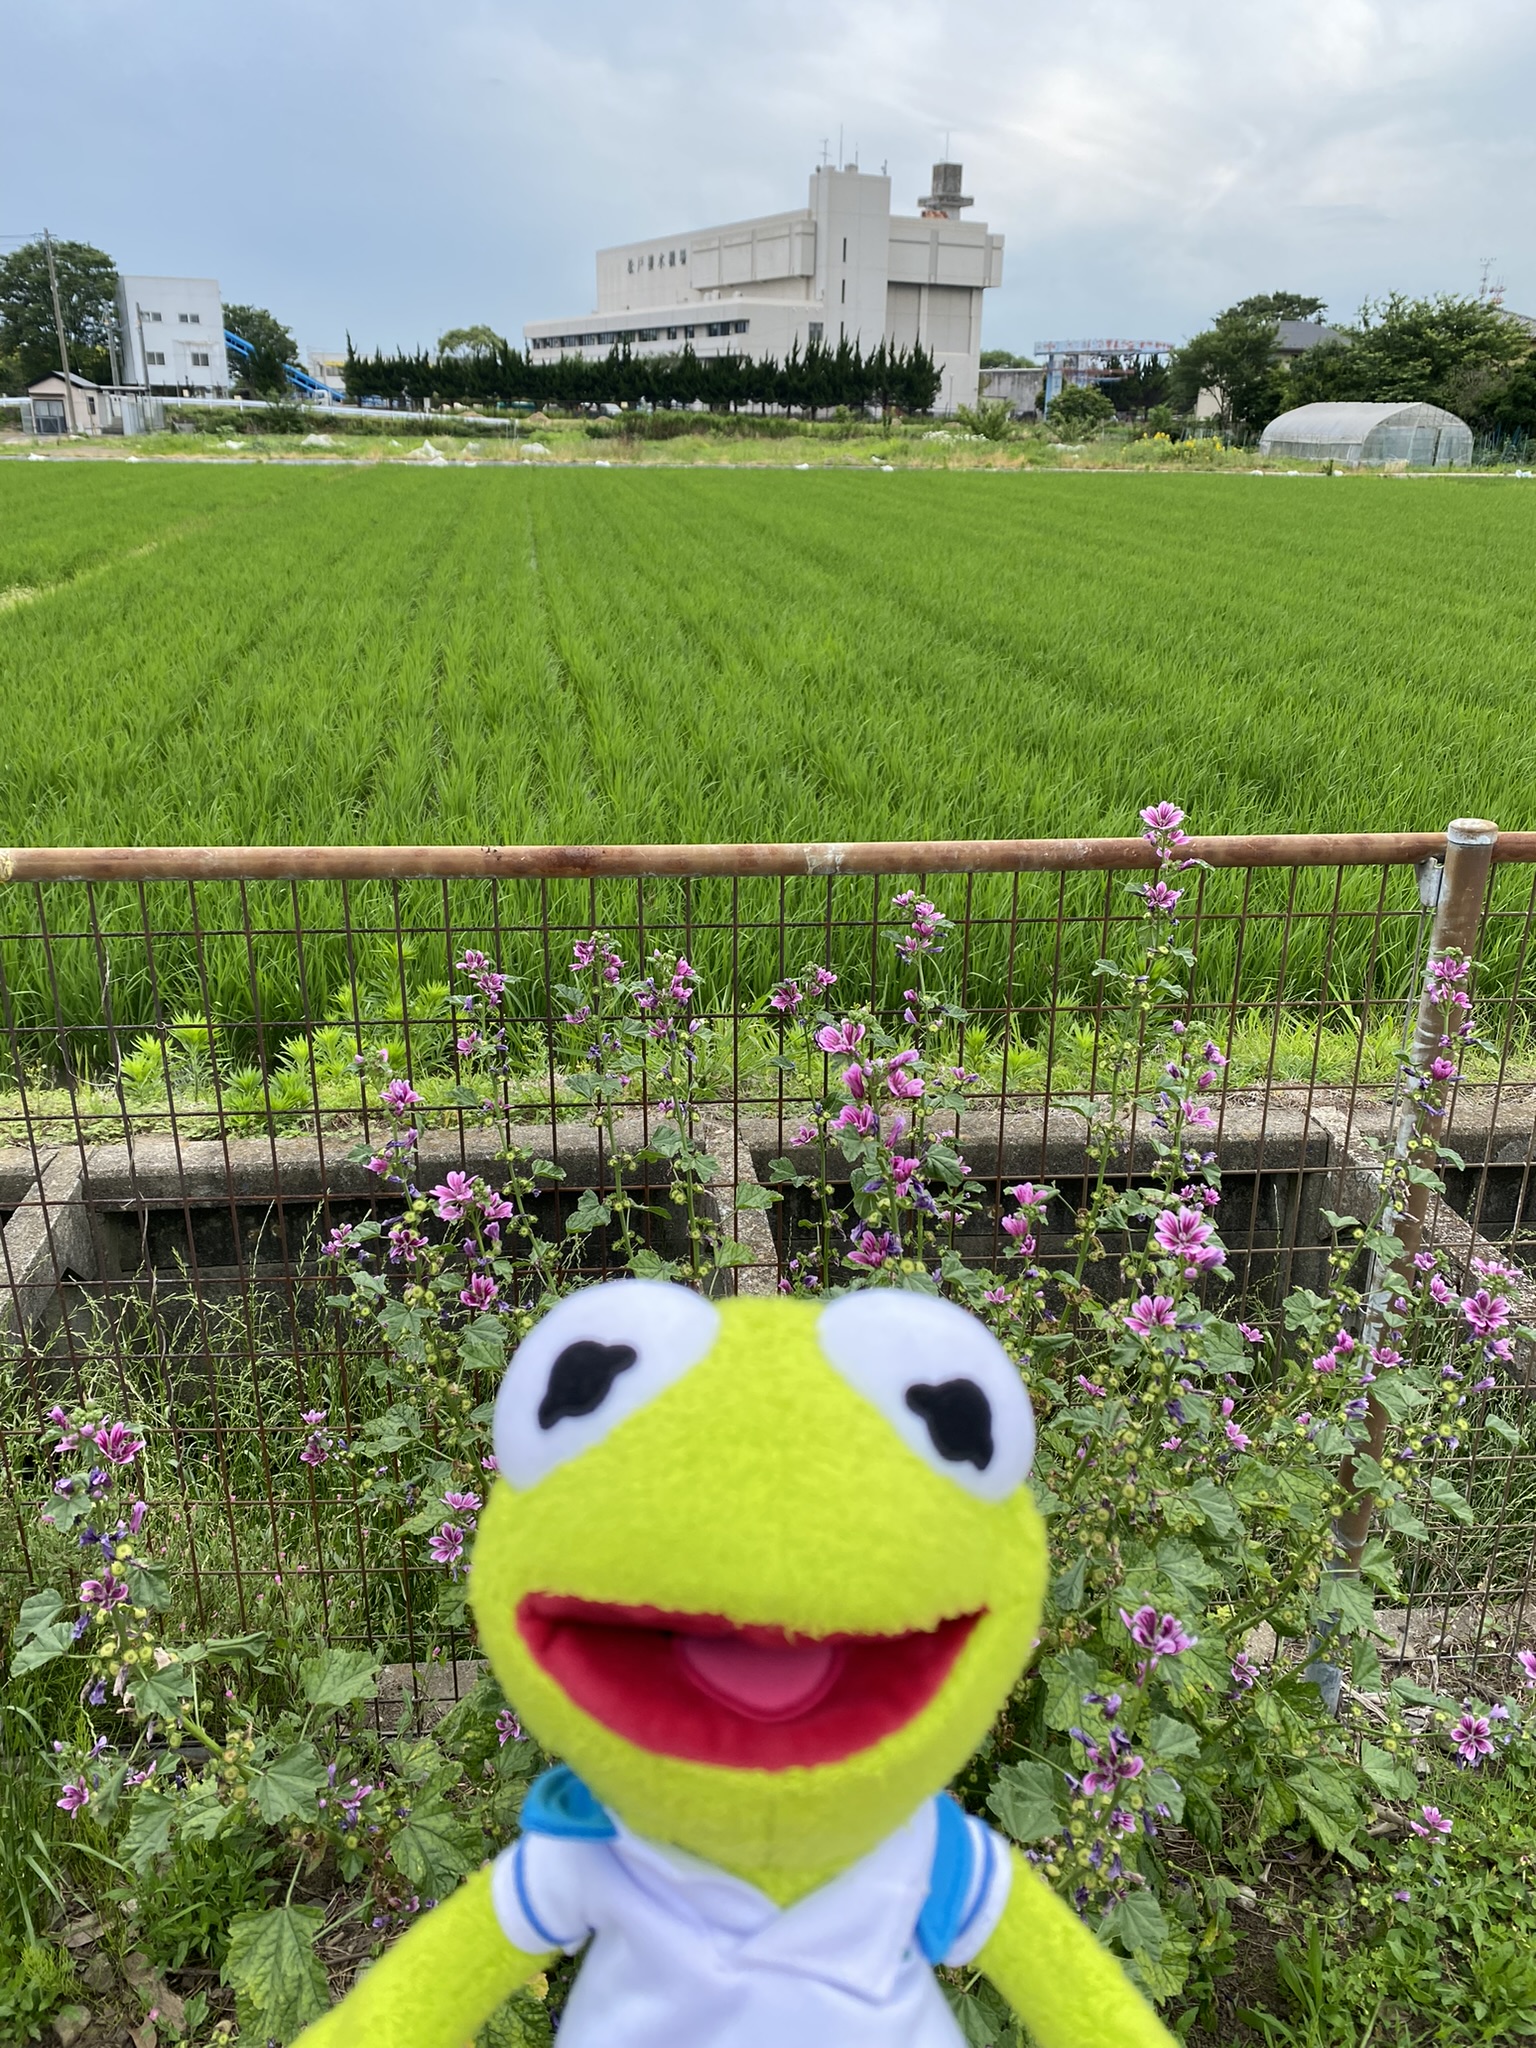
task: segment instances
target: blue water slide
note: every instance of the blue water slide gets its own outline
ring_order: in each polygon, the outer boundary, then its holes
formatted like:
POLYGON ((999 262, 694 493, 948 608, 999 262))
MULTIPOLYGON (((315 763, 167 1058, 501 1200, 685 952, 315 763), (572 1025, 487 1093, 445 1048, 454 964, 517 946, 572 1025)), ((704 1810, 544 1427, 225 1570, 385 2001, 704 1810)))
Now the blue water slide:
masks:
MULTIPOLYGON (((335 389, 312 377, 295 364, 287 363, 285 369, 290 386, 301 395, 334 401, 337 395, 335 389)), ((224 333, 227 349, 247 364, 255 354, 252 346, 236 332, 226 329, 224 333)))

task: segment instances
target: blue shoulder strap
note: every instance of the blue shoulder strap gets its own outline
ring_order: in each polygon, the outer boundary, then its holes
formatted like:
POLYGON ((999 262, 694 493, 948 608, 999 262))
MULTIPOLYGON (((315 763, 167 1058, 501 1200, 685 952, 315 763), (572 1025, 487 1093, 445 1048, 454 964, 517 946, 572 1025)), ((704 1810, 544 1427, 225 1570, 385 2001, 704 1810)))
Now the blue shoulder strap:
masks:
POLYGON ((934 1801, 937 1826, 928 1892, 916 1924, 917 1943, 928 1962, 937 1965, 954 1945, 973 1909, 972 1896, 976 1880, 974 1839, 963 1810, 949 1793, 942 1793, 934 1801))
POLYGON ((582 1780, 569 1767, 559 1765, 546 1771, 533 1780, 525 1797, 520 1818, 521 1831, 568 1839, 601 1840, 615 1838, 617 1831, 609 1815, 582 1780))

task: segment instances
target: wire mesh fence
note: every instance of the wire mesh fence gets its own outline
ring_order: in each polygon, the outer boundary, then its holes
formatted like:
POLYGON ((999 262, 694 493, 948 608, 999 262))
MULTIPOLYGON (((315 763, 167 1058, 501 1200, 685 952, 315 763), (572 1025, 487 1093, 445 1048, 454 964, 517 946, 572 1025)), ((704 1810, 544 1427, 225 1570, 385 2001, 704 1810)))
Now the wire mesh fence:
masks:
MULTIPOLYGON (((146 1482, 187 1627, 200 1636, 282 1625, 373 1647, 413 1667, 463 1652, 462 1623, 443 1619, 440 1570, 382 1497, 395 1453, 358 1326, 339 1312, 322 1246, 337 1229, 397 1215, 401 1201, 368 1166, 391 1129, 379 1099, 388 1078, 409 1085, 425 1169, 498 1175, 509 1147, 550 1162, 530 1199, 550 1240, 614 1188, 615 1153, 636 1156, 637 1230, 659 1258, 678 1252, 679 1216, 661 1130, 682 1126, 706 1153, 706 1226, 734 1248, 709 1285, 770 1292, 786 1280, 807 1218, 788 1179, 826 1066, 774 994, 815 970, 838 977, 827 1003, 902 1018, 914 970, 898 949, 903 891, 925 891, 951 925, 923 973, 947 1003, 944 1057, 966 1077, 952 1138, 984 1196, 949 1248, 982 1266, 1001 1258, 1003 1189, 1024 1177, 1055 1186, 1041 1255, 1059 1260, 1091 1173, 1075 1105, 1099 1089, 1104 997, 1095 963, 1124 954, 1141 922, 1142 841, 728 848, 33 850, 0 857, 0 1472, 0 1573, 7 1607, 56 1563, 35 1516, 48 1484, 37 1427, 51 1405, 93 1398, 144 1429, 146 1482), (584 1081, 592 1055, 570 962, 595 933, 627 964, 686 958, 699 977, 687 1099, 640 1040, 607 1120, 584 1081), (368 1444, 375 1464, 328 1454, 341 1441, 368 1444), (464 1008, 489 975, 497 1002, 464 1008)), ((1229 1055, 1211 1102, 1236 1296, 1273 1320, 1292 1290, 1320 1280, 1331 1240, 1324 1214, 1370 1200, 1369 1139, 1390 1141, 1399 1063, 1423 975, 1443 834, 1192 841, 1180 930, 1192 956, 1184 1021, 1229 1055)), ((1502 836, 1490 871, 1477 950, 1480 1039, 1455 1098, 1447 1141, 1460 1153, 1426 1231, 1458 1274, 1492 1245, 1518 1264, 1536 1254, 1536 1044, 1532 1044, 1536 834, 1502 836)), ((1535 1616, 1536 1428, 1528 1417, 1531 1359, 1521 1350, 1518 1443, 1471 1428, 1447 1465, 1477 1512, 1402 1558, 1411 1604, 1380 1619, 1401 1668, 1494 1654, 1535 1616)), ((619 1264, 611 1230, 583 1237, 579 1270, 594 1279, 619 1264)), ((1136 1131, 1116 1174, 1138 1170, 1136 1131)))

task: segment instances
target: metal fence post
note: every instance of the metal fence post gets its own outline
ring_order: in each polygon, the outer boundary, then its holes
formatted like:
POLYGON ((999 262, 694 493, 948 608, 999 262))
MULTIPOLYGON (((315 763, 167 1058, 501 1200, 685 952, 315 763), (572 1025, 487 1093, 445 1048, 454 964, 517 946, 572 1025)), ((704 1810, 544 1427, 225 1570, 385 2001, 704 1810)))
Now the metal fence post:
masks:
MULTIPOLYGON (((1450 951, 1474 961, 1498 827, 1481 819, 1458 819, 1447 827, 1445 852, 1411 1055, 1414 1068, 1422 1071, 1437 1054, 1447 1025, 1446 1006, 1434 999, 1434 962, 1450 951)), ((1413 1282, 1413 1257, 1420 1248, 1428 1197, 1425 1185, 1412 1183, 1402 1209, 1383 1219, 1403 1248, 1385 1274, 1372 1265, 1369 1290, 1373 1295, 1396 1284, 1405 1294, 1413 1282)), ((1348 1456, 1340 1466, 1340 1483, 1352 1498, 1335 1525, 1338 1553, 1332 1569, 1342 1574, 1358 1574, 1372 1519, 1371 1497, 1354 1493, 1354 1459, 1348 1456)), ((1343 1673, 1325 1656, 1330 1632, 1323 1631, 1306 1673, 1319 1687, 1331 1712, 1337 1711, 1343 1673)), ((1408 1161, 1422 1112, 1413 1096, 1402 1104, 1392 1150, 1396 1161, 1408 1161)), ((1366 1453, 1379 1462, 1385 1446, 1388 1414, 1372 1395, 1368 1400, 1366 1453)), ((1378 1340, 1379 1318, 1368 1314, 1361 1342, 1367 1346, 1378 1340)))

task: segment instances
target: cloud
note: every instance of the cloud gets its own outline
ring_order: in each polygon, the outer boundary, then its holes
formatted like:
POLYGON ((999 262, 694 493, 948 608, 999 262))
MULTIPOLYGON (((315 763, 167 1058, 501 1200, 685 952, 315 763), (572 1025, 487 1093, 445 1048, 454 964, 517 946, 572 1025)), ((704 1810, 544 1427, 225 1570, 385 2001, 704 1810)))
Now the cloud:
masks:
POLYGON ((1051 332, 1121 332, 1178 339, 1238 295, 1279 286, 1321 293, 1341 315, 1382 291, 1472 290, 1483 255, 1496 253, 1514 304, 1536 307, 1536 259, 1525 205, 1536 157, 1524 86, 1536 54, 1536 13, 1503 0, 1099 0, 999 9, 993 0, 712 0, 571 0, 560 9, 471 0, 449 12, 401 0, 268 0, 259 20, 190 0, 56 0, 11 24, 0 94, 0 232, 52 228, 108 247, 127 267, 218 274, 230 296, 269 302, 311 344, 429 344, 445 326, 482 318, 515 335, 524 320, 590 308, 597 246, 798 205, 825 137, 870 168, 889 162, 896 205, 911 208, 948 136, 981 216, 1008 237, 1004 284, 987 306, 988 339, 1023 347, 1051 332), (69 79, 63 100, 28 84, 43 75, 69 79))

